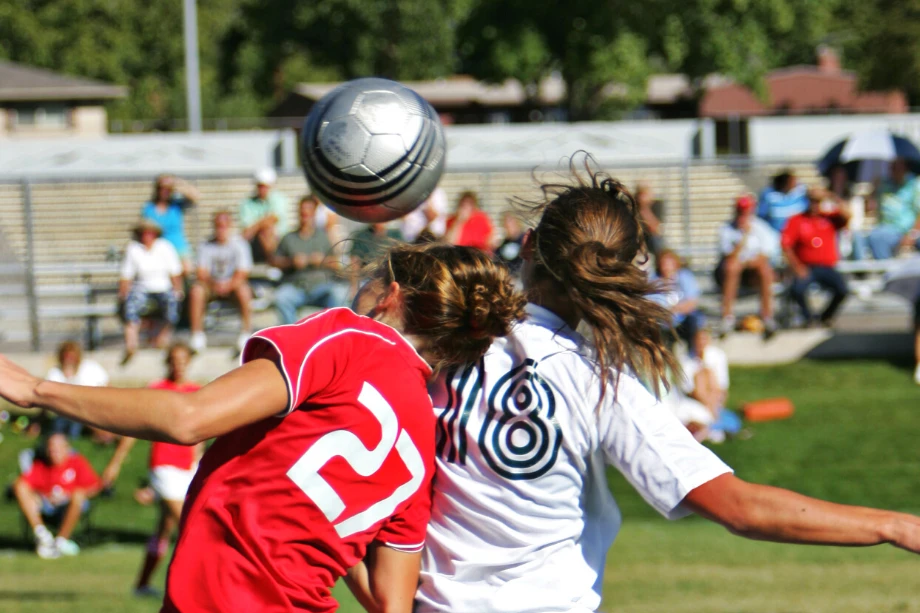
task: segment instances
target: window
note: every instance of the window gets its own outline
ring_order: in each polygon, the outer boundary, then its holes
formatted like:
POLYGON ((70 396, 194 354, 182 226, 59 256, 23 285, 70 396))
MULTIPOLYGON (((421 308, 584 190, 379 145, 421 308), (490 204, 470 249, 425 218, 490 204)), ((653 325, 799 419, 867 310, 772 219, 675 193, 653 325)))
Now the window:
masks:
POLYGON ((69 126, 69 109, 63 104, 52 103, 42 106, 12 108, 11 119, 13 127, 42 129, 47 128, 65 128, 69 126))

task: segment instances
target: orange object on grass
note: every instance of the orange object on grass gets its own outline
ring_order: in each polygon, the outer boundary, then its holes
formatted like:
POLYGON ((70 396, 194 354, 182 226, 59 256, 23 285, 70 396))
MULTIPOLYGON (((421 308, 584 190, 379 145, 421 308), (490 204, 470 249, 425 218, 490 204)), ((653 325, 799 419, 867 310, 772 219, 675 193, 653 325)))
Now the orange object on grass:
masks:
POLYGON ((750 402, 743 405, 742 409, 744 414, 744 418, 749 421, 768 421, 782 419, 786 419, 792 416, 794 412, 794 407, 791 401, 787 398, 771 398, 750 402))

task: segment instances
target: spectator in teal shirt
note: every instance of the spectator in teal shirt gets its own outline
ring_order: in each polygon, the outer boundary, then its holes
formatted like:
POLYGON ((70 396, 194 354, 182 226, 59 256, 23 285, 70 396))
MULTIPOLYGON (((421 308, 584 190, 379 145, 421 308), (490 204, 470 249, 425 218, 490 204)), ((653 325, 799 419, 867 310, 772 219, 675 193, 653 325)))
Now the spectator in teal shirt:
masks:
POLYGON ((184 181, 168 174, 161 174, 155 180, 151 199, 142 206, 141 218, 154 221, 161 229, 163 238, 173 245, 183 263, 183 274, 188 275, 191 270, 191 254, 188 240, 186 239, 184 220, 186 210, 195 205, 199 198, 199 192, 195 187, 184 181))
POLYGON ((278 176, 270 167, 258 171, 255 175, 255 193, 249 198, 243 200, 240 206, 239 219, 242 229, 242 236, 250 244, 254 263, 268 262, 275 252, 280 238, 289 232, 289 202, 286 196, 273 189, 278 176))
POLYGON ((868 235, 869 247, 875 259, 887 259, 895 256, 900 247, 913 246, 920 249, 920 190, 920 183, 914 175, 909 173, 905 160, 898 158, 890 164, 890 177, 881 182, 877 188, 875 198, 879 208, 879 223, 868 235))

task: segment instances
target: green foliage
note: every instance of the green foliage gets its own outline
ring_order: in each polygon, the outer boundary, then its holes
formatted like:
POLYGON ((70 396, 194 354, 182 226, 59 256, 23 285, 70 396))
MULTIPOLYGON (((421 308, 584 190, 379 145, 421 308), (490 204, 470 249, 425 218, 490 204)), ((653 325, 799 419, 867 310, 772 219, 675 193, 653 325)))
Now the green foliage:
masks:
MULTIPOLYGON (((550 74, 560 74, 567 85, 566 107, 572 120, 612 117, 643 102, 647 77, 657 72, 683 72, 695 78, 717 72, 731 76, 763 93, 763 75, 771 68, 814 61, 816 45, 827 42, 844 48, 849 65, 856 67, 869 87, 905 87, 915 99, 920 93, 920 52, 914 42, 920 34, 920 0, 651 0, 629 3, 577 0, 561 3, 505 0, 198 0, 198 11, 203 108, 204 117, 260 117, 301 81, 329 81, 372 75, 407 80, 445 77, 458 72, 495 82, 519 78, 533 95, 539 82, 550 74)), ((129 97, 110 106, 112 118, 172 119, 185 117, 182 0, 0 0, 0 57, 72 74, 101 79, 130 87, 129 97)))

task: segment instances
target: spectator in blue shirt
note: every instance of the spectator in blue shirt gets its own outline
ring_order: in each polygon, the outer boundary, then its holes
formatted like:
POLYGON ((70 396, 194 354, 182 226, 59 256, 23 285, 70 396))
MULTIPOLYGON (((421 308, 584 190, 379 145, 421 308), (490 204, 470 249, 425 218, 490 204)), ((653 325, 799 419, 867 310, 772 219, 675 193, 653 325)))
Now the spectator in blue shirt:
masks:
POLYGON ((909 172, 905 161, 899 157, 890 164, 890 177, 882 181, 876 190, 875 198, 879 211, 879 224, 868 234, 868 245, 875 259, 886 259, 896 256, 898 248, 913 246, 920 250, 920 183, 915 175, 909 172))
POLYGON ((766 221, 775 230, 781 233, 785 227, 787 220, 793 216, 804 212, 808 207, 807 186, 798 184, 795 174, 790 170, 784 170, 773 178, 772 185, 767 187, 760 193, 757 210, 757 216, 766 221))
POLYGON ((655 296, 655 300, 670 310, 673 315, 672 323, 679 337, 689 344, 704 322, 704 315, 699 309, 699 303, 700 291, 695 276, 690 270, 683 268, 679 257, 674 251, 664 250, 658 255, 657 266, 657 278, 661 281, 662 293, 655 296))
POLYGON ((141 217, 155 222, 162 229, 162 238, 171 243, 176 250, 183 264, 183 274, 187 276, 191 269, 191 256, 189 244, 185 234, 184 218, 186 209, 195 205, 199 198, 199 192, 194 186, 169 174, 162 174, 155 178, 151 199, 143 205, 141 217))

